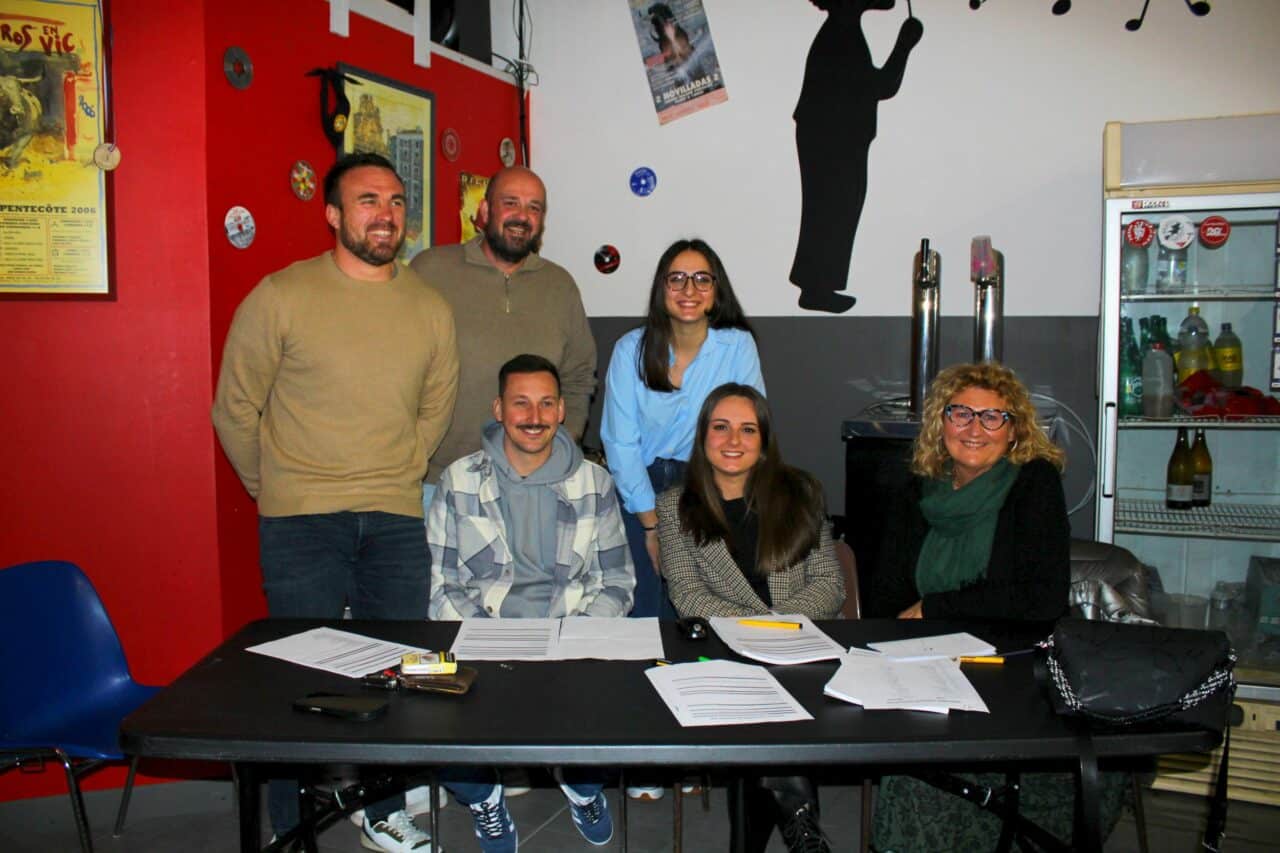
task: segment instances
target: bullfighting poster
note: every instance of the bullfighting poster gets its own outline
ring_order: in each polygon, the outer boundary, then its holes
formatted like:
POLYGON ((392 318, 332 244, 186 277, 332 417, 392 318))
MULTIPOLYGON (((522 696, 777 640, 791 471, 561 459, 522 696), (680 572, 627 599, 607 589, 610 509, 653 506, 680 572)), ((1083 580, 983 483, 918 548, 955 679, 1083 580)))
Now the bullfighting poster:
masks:
POLYGON ((109 294, 105 173, 94 160, 95 150, 104 142, 105 114, 102 22, 96 0, 0 0, 0 294, 109 294))
POLYGON ((627 0, 659 123, 664 124, 727 100, 727 94, 702 0, 666 0, 660 3, 649 0, 627 0))
POLYGON ((489 181, 488 177, 462 172, 459 177, 460 212, 461 228, 461 242, 466 242, 475 237, 482 224, 477 222, 477 217, 479 205, 485 194, 489 181))

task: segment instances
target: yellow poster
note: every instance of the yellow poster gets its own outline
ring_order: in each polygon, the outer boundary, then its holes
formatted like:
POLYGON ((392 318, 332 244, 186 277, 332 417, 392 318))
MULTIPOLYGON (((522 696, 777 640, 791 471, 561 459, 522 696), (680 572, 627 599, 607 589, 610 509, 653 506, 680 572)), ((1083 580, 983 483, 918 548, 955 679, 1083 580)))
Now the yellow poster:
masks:
POLYGON ((431 93, 340 63, 338 69, 345 78, 345 93, 351 104, 351 114, 344 133, 343 152, 374 152, 390 160, 405 187, 406 199, 406 238, 400 253, 401 262, 407 264, 416 254, 432 245, 432 182, 433 97, 431 93))
POLYGON ((102 24, 96 0, 0 0, 0 293, 69 294, 105 294, 110 292, 107 268, 105 174, 94 162, 94 152, 104 139, 102 24))
POLYGON ((477 220, 478 207, 485 194, 489 181, 488 177, 462 172, 459 177, 460 199, 461 242, 465 243, 476 236, 481 225, 477 220))

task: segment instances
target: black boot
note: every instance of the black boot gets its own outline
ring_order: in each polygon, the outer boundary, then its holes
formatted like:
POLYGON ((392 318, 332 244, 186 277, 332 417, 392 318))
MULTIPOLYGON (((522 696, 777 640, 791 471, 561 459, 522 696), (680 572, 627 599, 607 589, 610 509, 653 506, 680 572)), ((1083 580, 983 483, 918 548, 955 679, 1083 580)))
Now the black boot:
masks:
MULTIPOLYGON (((742 848, 748 853, 764 853, 775 826, 779 821, 779 815, 774 797, 771 792, 761 787, 757 779, 748 777, 741 783, 744 787, 743 797, 745 808, 744 820, 745 828, 745 842, 742 848)), ((728 792, 730 824, 731 829, 730 850, 737 849, 736 820, 737 805, 730 785, 728 792)))
POLYGON ((820 813, 817 791, 811 780, 804 776, 765 777, 760 782, 771 794, 776 804, 782 836, 790 853, 830 853, 830 846, 819 825, 820 813))
POLYGON ((801 806, 782 821, 782 836, 789 853, 830 853, 830 846, 819 824, 819 818, 816 801, 801 806))

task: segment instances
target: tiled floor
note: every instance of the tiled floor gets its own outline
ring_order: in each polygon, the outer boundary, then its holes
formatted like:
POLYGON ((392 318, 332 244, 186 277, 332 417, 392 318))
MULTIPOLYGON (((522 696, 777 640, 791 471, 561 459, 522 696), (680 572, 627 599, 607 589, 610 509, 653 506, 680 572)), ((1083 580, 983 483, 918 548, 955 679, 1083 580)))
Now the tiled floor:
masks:
MULTIPOLYGON (((233 791, 230 782, 186 782, 141 787, 135 793, 125 834, 117 840, 111 837, 118 792, 96 792, 86 796, 96 851, 108 853, 235 853, 237 837, 233 791)), ((0 851, 7 853, 75 853, 78 847, 68 800, 63 796, 0 804, 0 851)), ((558 788, 537 788, 526 796, 512 799, 509 806, 521 833, 521 850, 527 853, 594 850, 575 833, 558 788)), ((1203 826, 1203 801, 1181 795, 1148 791, 1145 797, 1153 853, 1190 853, 1198 849, 1198 833, 1203 826)), ((1280 809, 1232 802, 1225 851, 1251 853, 1276 850, 1280 832, 1280 809)), ((724 791, 713 790, 709 810, 704 812, 697 797, 685 797, 684 851, 723 851, 727 846, 727 822, 724 791)), ((859 824, 859 787, 832 786, 822 788, 823 824, 835 851, 856 850, 859 824)), ((630 804, 628 850, 645 853, 673 850, 671 796, 654 804, 630 804)), ((441 832, 445 848, 456 853, 476 850, 468 813, 453 803, 441 812, 441 832)), ((356 853, 361 850, 357 829, 344 819, 320 836, 320 849, 326 853, 356 853)), ((1127 813, 1105 846, 1106 853, 1123 853, 1138 850, 1132 817, 1127 813)), ((784 850, 775 835, 768 851, 784 850)), ((606 849, 620 849, 618 834, 606 849)), ((610 791, 610 800, 617 815, 616 791, 610 791)))

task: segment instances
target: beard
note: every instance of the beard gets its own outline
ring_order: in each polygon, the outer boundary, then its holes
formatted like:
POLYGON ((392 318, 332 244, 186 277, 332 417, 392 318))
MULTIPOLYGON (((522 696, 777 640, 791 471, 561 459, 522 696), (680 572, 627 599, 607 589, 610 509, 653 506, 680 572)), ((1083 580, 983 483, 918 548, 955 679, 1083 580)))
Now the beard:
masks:
POLYGON ((366 236, 361 238, 349 229, 344 222, 339 231, 339 238, 343 246, 357 258, 373 266, 382 266, 395 261, 406 237, 405 233, 402 229, 394 243, 380 243, 376 244, 366 236))
POLYGON ((520 263, 530 254, 540 250, 543 229, 533 232, 528 220, 511 218, 505 221, 502 225, 518 225, 531 229, 528 237, 510 236, 505 233, 503 227, 497 224, 491 216, 485 225, 484 232, 485 243, 495 255, 508 263, 520 263))

